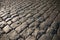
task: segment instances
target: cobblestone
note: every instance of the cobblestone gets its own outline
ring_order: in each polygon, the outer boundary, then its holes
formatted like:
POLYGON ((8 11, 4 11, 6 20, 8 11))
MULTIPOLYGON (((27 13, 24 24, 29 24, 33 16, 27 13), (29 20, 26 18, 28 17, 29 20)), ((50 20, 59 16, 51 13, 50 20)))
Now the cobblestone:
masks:
POLYGON ((30 36, 25 40, 35 40, 35 37, 34 36, 30 36))
POLYGON ((27 22, 24 22, 24 23, 20 25, 20 26, 15 29, 18 33, 26 27, 28 26, 27 22))
POLYGON ((5 0, 1 1, 1 3, 0 3, 2 6, 0 9, 0 40, 59 40, 60 38, 60 11, 58 7, 58 2, 57 4, 58 0, 7 0, 3 1, 5 0))
POLYGON ((51 40, 52 38, 52 36, 48 34, 45 34, 41 36, 39 40, 51 40))
POLYGON ((52 40, 59 40, 59 37, 55 34, 52 40))
POLYGON ((2 38, 1 36, 0 40, 9 40, 9 39, 5 33, 3 36, 2 34, 2 38))
POLYGON ((17 34, 15 30, 12 30, 11 32, 7 34, 10 39, 16 39, 14 38, 18 35, 17 34))
POLYGON ((8 32, 12 29, 8 26, 10 25, 6 25, 3 29, 3 31, 7 33, 8 32))

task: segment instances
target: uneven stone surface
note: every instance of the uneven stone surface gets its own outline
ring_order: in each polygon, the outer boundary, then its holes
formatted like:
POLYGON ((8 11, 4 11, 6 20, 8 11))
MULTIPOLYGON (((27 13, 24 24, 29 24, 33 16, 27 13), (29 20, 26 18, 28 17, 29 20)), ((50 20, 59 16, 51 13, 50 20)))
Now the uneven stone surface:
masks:
POLYGON ((7 32, 11 30, 11 29, 7 24, 3 29, 3 31, 7 33, 7 32))
POLYGON ((59 9, 60 2, 59 4, 58 0, 0 0, 0 40, 60 40, 60 7, 59 9))

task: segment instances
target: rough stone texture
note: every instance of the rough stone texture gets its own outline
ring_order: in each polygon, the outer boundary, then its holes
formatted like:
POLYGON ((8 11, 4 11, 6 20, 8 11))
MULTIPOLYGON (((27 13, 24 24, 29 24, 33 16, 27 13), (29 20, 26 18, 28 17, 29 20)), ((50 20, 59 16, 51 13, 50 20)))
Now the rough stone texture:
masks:
POLYGON ((60 2, 57 2, 60 0, 0 0, 0 40, 59 40, 60 38, 60 2))
POLYGON ((41 36, 39 40, 52 40, 52 35, 49 34, 45 34, 41 36))
POLYGON ((56 35, 54 35, 52 40, 60 40, 59 36, 55 34, 56 35))
POLYGON ((25 39, 27 40, 35 40, 35 37, 33 36, 29 36, 29 37, 25 39))
POLYGON ((5 34, 3 35, 1 35, 0 40, 9 40, 8 36, 5 34))
POLYGON ((12 30, 11 32, 7 34, 10 39, 16 39, 14 38, 18 35, 17 34, 15 30, 12 30))
POLYGON ((3 31, 7 33, 8 32, 12 29, 8 26, 10 25, 6 25, 3 29, 3 31))

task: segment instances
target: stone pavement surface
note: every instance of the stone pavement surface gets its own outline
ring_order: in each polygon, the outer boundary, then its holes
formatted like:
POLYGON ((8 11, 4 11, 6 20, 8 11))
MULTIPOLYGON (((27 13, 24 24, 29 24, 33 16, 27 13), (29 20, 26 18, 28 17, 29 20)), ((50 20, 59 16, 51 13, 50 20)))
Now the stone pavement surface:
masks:
POLYGON ((56 0, 1 0, 0 3, 0 40, 59 40, 60 38, 60 12, 57 7, 57 5, 56 7, 57 3, 56 0))

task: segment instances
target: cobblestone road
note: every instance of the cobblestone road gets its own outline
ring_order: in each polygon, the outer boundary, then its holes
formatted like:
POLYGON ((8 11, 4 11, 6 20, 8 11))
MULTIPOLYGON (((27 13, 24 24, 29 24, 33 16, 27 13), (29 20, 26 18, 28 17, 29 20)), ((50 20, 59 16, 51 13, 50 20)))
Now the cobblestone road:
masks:
POLYGON ((9 0, 3 1, 1 0, 0 3, 0 40, 59 40, 60 38, 60 12, 57 7, 57 3, 56 0, 35 0, 37 1, 31 0, 32 1, 26 0, 9 0))

